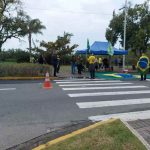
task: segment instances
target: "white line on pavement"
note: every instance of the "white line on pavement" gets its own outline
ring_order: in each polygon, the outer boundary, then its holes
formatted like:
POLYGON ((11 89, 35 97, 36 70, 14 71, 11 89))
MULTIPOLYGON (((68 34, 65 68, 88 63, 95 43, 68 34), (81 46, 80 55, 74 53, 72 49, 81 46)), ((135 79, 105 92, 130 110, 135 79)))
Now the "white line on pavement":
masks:
POLYGON ((149 88, 145 86, 111 86, 109 87, 85 87, 71 88, 61 88, 64 90, 90 90, 103 89, 122 89, 129 88, 127 89, 136 88, 149 88))
POLYGON ((0 91, 9 90, 16 90, 16 88, 2 88, 4 89, 0 89, 0 91))
POLYGON ((88 93, 80 93, 72 94, 68 94, 69 97, 79 97, 94 96, 102 96, 106 95, 104 96, 109 95, 121 95, 136 94, 144 94, 148 93, 149 95, 150 91, 150 90, 144 90, 140 91, 125 91, 111 92, 102 92, 88 93))
POLYGON ((77 82, 79 81, 75 82, 71 81, 73 82, 69 81, 71 82, 57 82, 55 83, 62 84, 67 84, 65 83, 69 84, 72 83, 70 84, 76 83, 74 84, 79 83, 88 83, 86 82, 91 83, 110 83, 121 82, 123 81, 117 80, 112 80, 102 81, 104 80, 100 81, 102 80, 98 81, 89 80, 87 81, 81 81, 77 82))
MULTIPOLYGON (((59 80, 55 80, 53 81, 60 82, 73 81, 90 81, 91 79, 85 79, 87 78, 83 79, 85 78, 81 79, 76 79, 73 78, 69 79, 59 80)), ((98 81, 105 80, 103 79, 92 79, 92 80, 96 81, 94 80, 98 81)))
POLYGON ((144 111, 131 112, 125 113, 111 114, 105 115, 91 116, 87 118, 90 120, 95 121, 106 120, 112 118, 118 118, 122 119, 126 121, 130 121, 140 119, 149 119, 150 117, 149 113, 150 115, 150 110, 146 110, 144 111))
MULTIPOLYGON (((112 85, 112 83, 98 83, 100 84, 95 83, 93 84, 62 84, 58 86, 62 86, 66 87, 73 86, 97 86, 98 85, 99 86, 104 85, 102 86, 108 85, 112 85)), ((113 83, 113 85, 130 85, 134 83, 132 83, 113 83)))
POLYGON ((140 99, 133 99, 119 100, 105 101, 91 102, 87 102, 75 103, 77 104, 79 108, 95 108, 104 107, 115 106, 128 105, 143 104, 147 104, 145 103, 149 104, 150 102, 150 98, 142 98, 140 99))

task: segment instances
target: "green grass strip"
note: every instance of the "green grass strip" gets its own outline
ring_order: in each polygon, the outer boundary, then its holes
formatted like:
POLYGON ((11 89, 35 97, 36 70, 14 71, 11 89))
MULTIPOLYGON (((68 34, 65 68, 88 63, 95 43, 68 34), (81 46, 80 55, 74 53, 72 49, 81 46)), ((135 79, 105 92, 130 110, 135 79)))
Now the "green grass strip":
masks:
POLYGON ((116 120, 116 121, 109 123, 101 125, 95 128, 76 136, 70 138, 66 140, 50 146, 43 150, 146 150, 145 146, 138 140, 138 138, 133 135, 130 131, 120 120, 116 120))

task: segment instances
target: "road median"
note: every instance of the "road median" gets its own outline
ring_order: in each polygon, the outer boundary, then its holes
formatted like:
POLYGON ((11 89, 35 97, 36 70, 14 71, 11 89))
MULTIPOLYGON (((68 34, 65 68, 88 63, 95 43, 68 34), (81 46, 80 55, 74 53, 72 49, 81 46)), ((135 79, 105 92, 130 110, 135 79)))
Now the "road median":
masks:
POLYGON ((94 150, 99 149, 106 150, 104 149, 110 150, 115 149, 119 149, 126 150, 124 149, 133 150, 133 149, 140 150, 146 150, 145 146, 141 143, 141 142, 120 120, 116 119, 109 119, 111 120, 99 122, 84 128, 80 129, 68 134, 48 142, 33 149, 34 150, 60 150, 58 149, 73 150, 78 149, 78 150, 82 149, 83 150, 92 149, 94 150))

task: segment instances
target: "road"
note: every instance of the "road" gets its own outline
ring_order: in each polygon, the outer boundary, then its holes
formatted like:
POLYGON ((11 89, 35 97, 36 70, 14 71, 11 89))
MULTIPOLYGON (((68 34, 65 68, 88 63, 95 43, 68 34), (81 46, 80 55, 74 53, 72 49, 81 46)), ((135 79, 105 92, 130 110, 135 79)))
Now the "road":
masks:
POLYGON ((17 144, 21 143, 45 133, 52 129, 68 124, 75 121, 85 120, 90 119, 94 121, 97 120, 101 120, 109 118, 113 116, 117 116, 121 117, 126 120, 142 119, 149 118, 150 108, 150 90, 149 81, 135 81, 103 80, 78 79, 70 80, 61 80, 52 82, 53 88, 49 90, 42 89, 42 81, 0 81, 0 132, 1 130, 0 139, 0 149, 5 149, 17 144))

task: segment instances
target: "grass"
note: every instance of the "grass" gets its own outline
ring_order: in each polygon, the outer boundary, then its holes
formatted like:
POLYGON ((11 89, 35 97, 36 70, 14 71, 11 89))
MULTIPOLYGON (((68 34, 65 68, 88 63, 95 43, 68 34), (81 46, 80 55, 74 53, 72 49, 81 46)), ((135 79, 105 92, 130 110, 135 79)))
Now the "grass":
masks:
POLYGON ((52 145, 43 150, 146 150, 146 149, 142 143, 133 135, 130 131, 120 120, 116 120, 116 121, 103 125, 100 126, 94 129, 88 131, 81 134, 68 139, 57 144, 52 145))

